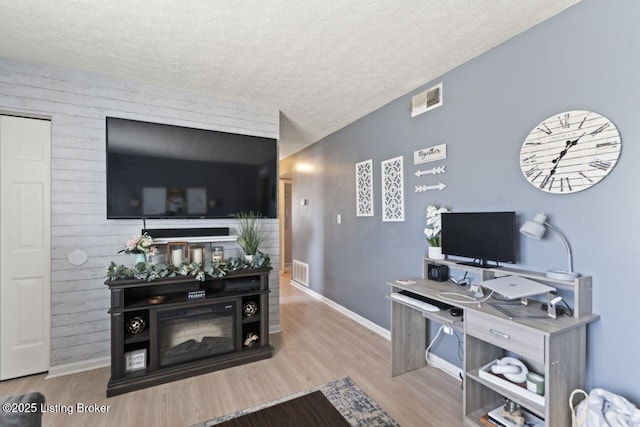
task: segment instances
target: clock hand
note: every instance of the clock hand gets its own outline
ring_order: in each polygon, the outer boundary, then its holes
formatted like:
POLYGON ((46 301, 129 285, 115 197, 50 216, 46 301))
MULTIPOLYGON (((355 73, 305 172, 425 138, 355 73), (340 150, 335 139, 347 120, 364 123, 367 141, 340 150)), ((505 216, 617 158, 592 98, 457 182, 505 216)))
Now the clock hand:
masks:
POLYGON ((557 167, 557 164, 566 154, 571 145, 572 142, 571 141, 567 141, 566 144, 565 149, 561 151, 559 156, 556 158, 552 160, 552 163, 556 164, 557 167))
POLYGON ((554 163, 554 166, 549 172, 548 178, 552 177, 555 173, 560 161, 567 153, 569 149, 577 144, 577 142, 587 133, 583 133, 583 134, 574 140, 572 141, 570 140, 566 141, 565 149, 564 149, 556 159, 552 160, 552 163, 554 163))
MULTIPOLYGON (((566 143, 565 148, 556 159, 552 160, 552 163, 555 163, 557 167, 557 164, 567 153, 570 148, 578 144, 576 143, 587 133, 583 133, 583 134, 574 140, 573 141, 567 140, 566 143)), ((554 169, 555 171, 555 166, 554 169)))

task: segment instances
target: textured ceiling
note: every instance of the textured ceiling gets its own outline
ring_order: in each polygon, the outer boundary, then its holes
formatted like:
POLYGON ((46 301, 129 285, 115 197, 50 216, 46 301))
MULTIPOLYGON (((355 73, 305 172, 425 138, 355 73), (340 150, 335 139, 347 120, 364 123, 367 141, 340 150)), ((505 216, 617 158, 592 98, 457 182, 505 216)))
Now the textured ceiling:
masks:
POLYGON ((263 0, 136 0, 0 0, 0 56, 76 69, 129 80, 204 94, 220 99, 252 104, 281 111, 281 157, 285 157, 333 132, 576 3, 581 0, 263 0))

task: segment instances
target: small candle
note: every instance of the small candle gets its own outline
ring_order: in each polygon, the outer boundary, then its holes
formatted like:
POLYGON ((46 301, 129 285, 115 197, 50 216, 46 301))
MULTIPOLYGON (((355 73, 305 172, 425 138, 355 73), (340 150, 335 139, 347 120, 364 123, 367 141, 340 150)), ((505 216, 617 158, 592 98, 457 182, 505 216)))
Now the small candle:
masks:
POLYGON ((526 377, 526 384, 528 390, 535 393, 539 395, 544 395, 544 377, 540 375, 533 372, 529 372, 526 377))
POLYGON ((192 258, 193 256, 192 262, 194 263, 201 264, 202 262, 202 249, 194 249, 192 253, 192 258))
POLYGON ((224 257, 224 252, 222 247, 213 247, 212 254, 212 262, 216 263, 220 263, 223 261, 224 257))
POLYGON ((172 264, 176 267, 178 267, 181 265, 183 256, 183 249, 172 249, 171 254, 171 260, 172 264))

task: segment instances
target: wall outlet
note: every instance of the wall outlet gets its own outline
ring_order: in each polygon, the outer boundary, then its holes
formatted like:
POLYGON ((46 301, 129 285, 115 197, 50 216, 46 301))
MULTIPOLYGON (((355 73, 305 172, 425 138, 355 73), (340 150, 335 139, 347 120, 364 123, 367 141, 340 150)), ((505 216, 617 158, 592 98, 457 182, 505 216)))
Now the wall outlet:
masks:
POLYGON ((444 326, 443 330, 444 332, 445 333, 449 335, 453 335, 453 331, 451 327, 449 326, 444 326))
POLYGON ((337 214, 337 217, 336 218, 337 224, 341 224, 342 222, 342 218, 341 214, 337 214))

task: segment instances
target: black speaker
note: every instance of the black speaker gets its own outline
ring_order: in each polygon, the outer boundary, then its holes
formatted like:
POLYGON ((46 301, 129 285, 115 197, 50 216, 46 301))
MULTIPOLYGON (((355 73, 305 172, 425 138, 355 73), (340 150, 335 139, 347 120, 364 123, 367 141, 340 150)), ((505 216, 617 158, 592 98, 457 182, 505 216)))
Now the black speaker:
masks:
POLYGON ((444 265, 430 264, 428 266, 428 279, 440 282, 447 281, 449 278, 449 270, 448 266, 444 265))
POLYGON ((147 233, 154 239, 169 238, 177 238, 182 237, 186 238, 191 237, 229 236, 229 227, 217 227, 215 228, 177 228, 155 229, 142 229, 142 234, 147 233))

